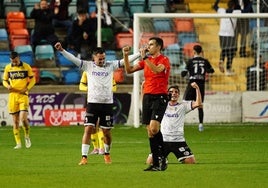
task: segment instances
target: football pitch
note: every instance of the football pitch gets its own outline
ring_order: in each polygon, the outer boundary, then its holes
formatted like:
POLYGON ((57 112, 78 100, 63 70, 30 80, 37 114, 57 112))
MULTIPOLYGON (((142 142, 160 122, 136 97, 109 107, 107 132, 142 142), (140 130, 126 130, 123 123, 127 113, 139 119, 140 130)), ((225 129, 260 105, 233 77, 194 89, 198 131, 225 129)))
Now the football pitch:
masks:
POLYGON ((173 154, 169 154, 169 163, 167 171, 157 172, 144 172, 143 169, 147 167, 145 163, 149 150, 147 135, 144 127, 136 128, 126 126, 118 125, 112 130, 113 140, 112 148, 111 152, 112 164, 105 164, 102 155, 89 155, 88 160, 88 164, 83 166, 78 166, 81 156, 81 140, 83 132, 83 126, 57 127, 31 127, 31 135, 32 147, 29 149, 23 148, 19 150, 12 149, 15 145, 12 131, 12 127, 0 127, 0 186, 6 188, 12 187, 29 188, 101 188, 125 188, 130 187, 145 188, 149 187, 158 188, 204 188, 263 188, 268 187, 268 124, 210 124, 205 126, 204 132, 199 132, 197 126, 187 125, 185 128, 185 134, 187 142, 194 154, 198 164, 188 165, 179 164, 173 154))

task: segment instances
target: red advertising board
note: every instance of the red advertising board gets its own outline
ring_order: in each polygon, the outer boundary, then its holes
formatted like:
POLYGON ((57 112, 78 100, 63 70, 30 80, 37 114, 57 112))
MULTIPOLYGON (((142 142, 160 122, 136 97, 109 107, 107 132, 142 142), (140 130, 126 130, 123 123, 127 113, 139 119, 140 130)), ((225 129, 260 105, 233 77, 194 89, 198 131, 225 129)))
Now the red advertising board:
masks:
POLYGON ((78 108, 80 109, 65 109, 49 110, 45 110, 45 125, 48 126, 65 126, 83 124, 84 120, 85 110, 87 109, 83 108, 78 108))

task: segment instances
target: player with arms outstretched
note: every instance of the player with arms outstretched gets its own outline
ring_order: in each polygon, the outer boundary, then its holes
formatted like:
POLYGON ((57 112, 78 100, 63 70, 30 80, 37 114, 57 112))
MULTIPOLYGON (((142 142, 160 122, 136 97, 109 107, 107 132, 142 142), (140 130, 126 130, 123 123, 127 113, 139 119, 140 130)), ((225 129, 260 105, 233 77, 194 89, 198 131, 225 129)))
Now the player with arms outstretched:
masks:
MULTIPOLYGON (((84 133, 82 139, 82 144, 81 148, 82 158, 78 165, 83 165, 87 164, 87 158, 90 146, 91 135, 99 119, 99 124, 100 128, 102 128, 104 136, 104 160, 107 165, 111 163, 110 151, 112 140, 111 130, 113 127, 113 113, 112 109, 113 105, 113 97, 112 86, 113 72, 121 66, 123 66, 123 60, 106 61, 105 58, 106 54, 104 48, 98 47, 93 50, 92 56, 93 60, 82 60, 76 57, 70 53, 63 49, 62 45, 59 42, 55 44, 55 48, 62 53, 64 57, 71 61, 81 69, 81 70, 86 71, 87 75, 88 83, 86 115, 85 114, 84 133)), ((127 52, 126 54, 123 47, 123 53, 124 59, 128 59, 129 61, 133 61, 138 58, 139 58, 140 54, 135 54, 129 57, 127 52)))

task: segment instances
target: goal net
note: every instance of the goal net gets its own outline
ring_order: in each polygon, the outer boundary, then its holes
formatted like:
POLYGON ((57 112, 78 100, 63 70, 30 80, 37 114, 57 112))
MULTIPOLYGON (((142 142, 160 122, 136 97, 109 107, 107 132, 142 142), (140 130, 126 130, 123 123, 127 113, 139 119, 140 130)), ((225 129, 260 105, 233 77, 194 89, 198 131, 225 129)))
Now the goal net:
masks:
MULTIPOLYGON (((184 69, 188 59, 193 57, 193 46, 198 43, 202 46, 204 53, 204 57, 209 60, 215 71, 213 74, 208 74, 206 81, 206 91, 216 91, 239 92, 250 90, 264 90, 266 87, 266 79, 263 68, 268 59, 268 25, 266 21, 268 14, 247 13, 239 14, 226 14, 204 13, 163 13, 159 14, 151 13, 139 13, 134 15, 133 29, 134 33, 134 53, 138 51, 139 47, 147 43, 149 38, 153 36, 158 36, 162 38, 164 42, 164 49, 163 53, 169 57, 171 64, 171 71, 169 85, 177 84, 181 88, 181 97, 188 81, 188 77, 182 77, 180 72, 184 69), (241 37, 242 35, 238 34, 235 40, 236 47, 235 56, 233 59, 232 68, 235 74, 230 76, 219 71, 219 64, 221 49, 219 39, 219 25, 222 18, 237 20, 237 27, 244 32, 245 23, 248 24, 249 30, 245 37, 241 37), (239 19, 242 24, 238 23, 239 19)), ((138 127, 140 123, 140 87, 143 76, 142 72, 136 72, 134 75, 134 80, 132 102, 128 123, 138 127)), ((224 66, 226 70, 226 59, 224 66)))

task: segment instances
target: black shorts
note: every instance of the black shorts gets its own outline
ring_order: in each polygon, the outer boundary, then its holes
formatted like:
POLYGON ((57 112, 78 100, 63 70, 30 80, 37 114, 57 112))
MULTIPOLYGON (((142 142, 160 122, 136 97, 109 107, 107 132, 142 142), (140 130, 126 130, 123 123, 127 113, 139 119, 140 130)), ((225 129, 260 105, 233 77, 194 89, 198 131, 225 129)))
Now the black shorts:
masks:
POLYGON ((93 103, 88 103, 87 105, 85 118, 84 123, 85 126, 90 125, 95 127, 98 120, 99 117, 99 127, 101 128, 108 129, 113 128, 113 117, 112 108, 112 104, 93 103))
POLYGON ((187 85, 183 98, 185 100, 195 101, 196 99, 196 89, 191 86, 191 83, 196 82, 199 87, 201 96, 202 102, 204 102, 205 87, 205 83, 204 81, 196 80, 191 80, 187 85))
POLYGON ((165 112, 168 102, 168 96, 165 94, 159 94, 155 95, 151 94, 144 94, 143 98, 142 113, 142 123, 146 125, 149 125, 151 120, 156 120, 160 122, 161 122, 165 112))
POLYGON ((176 157, 178 160, 178 161, 182 162, 185 158, 188 158, 193 156, 193 154, 188 146, 186 142, 164 142, 164 156, 166 157, 171 153, 173 153, 176 157))

